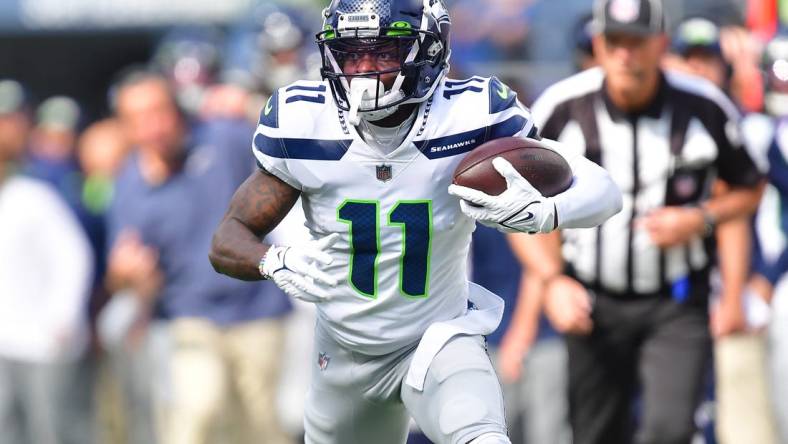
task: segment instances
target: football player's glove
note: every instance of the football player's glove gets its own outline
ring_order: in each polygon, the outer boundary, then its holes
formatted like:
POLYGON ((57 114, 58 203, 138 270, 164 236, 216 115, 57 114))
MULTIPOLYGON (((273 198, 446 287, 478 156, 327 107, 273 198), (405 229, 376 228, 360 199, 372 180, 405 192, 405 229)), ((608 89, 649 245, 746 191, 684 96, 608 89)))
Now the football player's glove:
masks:
POLYGON ((511 164, 503 158, 497 157, 492 162, 495 170, 505 178, 508 188, 498 196, 492 196, 478 190, 453 184, 449 186, 448 192, 460 198, 460 206, 463 213, 481 224, 495 228, 503 232, 548 233, 556 228, 557 216, 556 206, 552 198, 545 197, 517 172, 511 164))
POLYGON ((260 271, 263 277, 274 281, 276 285, 286 293, 294 298, 313 303, 325 302, 330 299, 329 295, 315 284, 319 283, 331 286, 337 286, 337 280, 320 269, 320 265, 329 265, 334 259, 323 250, 334 244, 339 238, 339 234, 335 233, 303 246, 296 246, 292 247, 271 245, 260 264, 260 271))

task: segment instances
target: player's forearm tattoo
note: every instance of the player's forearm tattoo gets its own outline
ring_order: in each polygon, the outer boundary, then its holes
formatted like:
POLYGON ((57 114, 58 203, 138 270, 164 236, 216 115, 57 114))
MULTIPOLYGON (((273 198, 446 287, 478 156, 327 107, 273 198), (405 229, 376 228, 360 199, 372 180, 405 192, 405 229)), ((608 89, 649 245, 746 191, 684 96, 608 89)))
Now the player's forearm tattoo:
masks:
POLYGON ((260 240, 278 225, 297 200, 300 192, 275 177, 264 172, 255 172, 238 189, 232 199, 228 211, 214 234, 210 256, 211 263, 218 272, 240 279, 249 280, 257 280, 262 279, 258 270, 259 261, 269 247, 260 240))

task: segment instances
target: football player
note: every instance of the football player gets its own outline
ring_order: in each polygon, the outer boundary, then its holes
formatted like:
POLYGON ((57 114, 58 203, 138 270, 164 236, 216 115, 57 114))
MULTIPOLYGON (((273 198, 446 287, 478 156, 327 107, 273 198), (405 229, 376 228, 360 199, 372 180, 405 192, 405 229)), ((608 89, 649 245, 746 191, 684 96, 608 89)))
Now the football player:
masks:
POLYGON ((548 232, 558 228, 593 227, 621 209, 621 194, 604 170, 580 156, 564 154, 575 176, 571 188, 552 198, 542 196, 502 158, 494 159, 495 169, 506 178, 508 189, 497 197, 451 184, 454 169, 467 153, 486 141, 506 136, 539 137, 529 114, 510 89, 495 78, 447 79, 450 20, 442 0, 335 0, 324 11, 324 29, 316 36, 323 58, 322 81, 301 81, 279 89, 263 107, 252 150, 260 168, 240 187, 214 237, 211 260, 217 271, 241 279, 270 279, 293 297, 316 303, 318 315, 313 375, 305 416, 306 443, 405 443, 410 415, 433 443, 508 444, 501 391, 482 338, 498 326, 503 308, 501 299, 467 280, 466 262, 471 234, 477 221, 506 231, 548 232), (259 240, 279 223, 300 196, 313 242, 308 246, 263 245, 259 240))

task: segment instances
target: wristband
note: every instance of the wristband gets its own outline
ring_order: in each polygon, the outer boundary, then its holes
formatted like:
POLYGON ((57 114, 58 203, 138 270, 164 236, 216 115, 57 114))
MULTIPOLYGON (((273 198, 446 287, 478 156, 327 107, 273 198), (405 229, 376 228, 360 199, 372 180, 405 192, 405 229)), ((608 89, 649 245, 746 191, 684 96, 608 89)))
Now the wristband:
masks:
POLYGON ((264 271, 264 265, 266 257, 268 252, 266 252, 266 254, 262 256, 260 260, 258 263, 258 270, 263 279, 264 280, 268 280, 271 278, 264 271))
POLYGON ((714 233, 716 225, 716 219, 709 211, 702 207, 699 207, 702 213, 703 221, 703 228, 702 237, 711 237, 714 233))

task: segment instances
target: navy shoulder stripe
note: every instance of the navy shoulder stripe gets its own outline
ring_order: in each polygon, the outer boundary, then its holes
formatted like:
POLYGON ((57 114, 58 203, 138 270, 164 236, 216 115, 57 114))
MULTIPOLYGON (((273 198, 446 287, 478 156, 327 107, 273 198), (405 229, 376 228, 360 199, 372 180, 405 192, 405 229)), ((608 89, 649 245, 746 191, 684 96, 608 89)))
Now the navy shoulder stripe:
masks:
POLYGON ((492 77, 489 84, 489 98, 490 114, 497 113, 518 105, 517 102, 517 94, 501 81, 495 77, 492 77))
POLYGON ((453 156, 469 152, 487 141, 503 137, 513 136, 519 133, 527 124, 527 120, 521 116, 513 116, 506 120, 488 127, 484 127, 469 131, 443 137, 421 141, 414 142, 421 152, 430 160, 453 156))
POLYGON ((254 145, 255 149, 271 157, 294 159, 336 161, 341 159, 346 152, 351 140, 329 140, 286 138, 271 138, 261 133, 257 133, 254 138, 254 145))
POLYGON ((453 156, 468 152, 474 149, 485 141, 485 135, 487 128, 485 127, 474 130, 429 140, 414 142, 419 150, 430 160, 453 156))
POLYGON ((519 133, 524 129, 528 122, 523 116, 516 115, 502 122, 497 123, 489 127, 489 131, 486 140, 491 140, 506 137, 512 137, 519 133))
POLYGON ((272 128, 278 128, 278 99, 279 95, 277 90, 271 95, 262 110, 260 116, 258 124, 266 126, 272 128))

